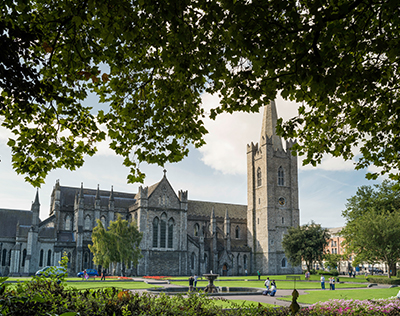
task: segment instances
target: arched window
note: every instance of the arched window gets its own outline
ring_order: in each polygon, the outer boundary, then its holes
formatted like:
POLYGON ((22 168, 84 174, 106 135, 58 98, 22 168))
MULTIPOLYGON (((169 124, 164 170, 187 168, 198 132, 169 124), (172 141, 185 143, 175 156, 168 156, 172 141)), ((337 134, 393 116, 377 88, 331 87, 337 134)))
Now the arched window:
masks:
POLYGON ((40 267, 44 266, 43 265, 43 262, 44 252, 42 248, 40 251, 39 268, 40 267))
POLYGON ((91 219, 89 215, 88 214, 85 218, 84 225, 84 229, 87 230, 91 230, 92 226, 91 223, 91 219))
POLYGON ((51 256, 52 252, 49 248, 47 256, 47 266, 51 266, 52 265, 51 262, 51 256))
POLYGON ((284 171, 281 165, 278 169, 278 186, 284 186, 284 171))
POLYGON ((23 268, 25 266, 25 262, 27 254, 27 250, 25 248, 23 251, 22 259, 22 263, 21 264, 23 268))
POLYGON ((199 236, 199 225, 196 223, 194 226, 194 235, 195 237, 199 236))
POLYGON ((72 229, 71 225, 72 227, 71 223, 71 219, 70 215, 67 215, 65 218, 65 230, 70 230, 72 229))
POLYGON ((5 266, 6 265, 6 261, 7 251, 6 249, 3 249, 2 254, 2 266, 5 266))
POLYGON ((259 166, 257 169, 257 186, 261 186, 262 184, 262 176, 261 169, 259 166))
POLYGON ((160 224, 160 248, 166 248, 166 215, 164 212, 161 217, 160 224))
POLYGON ((195 264, 195 255, 194 251, 191 255, 191 269, 194 270, 195 264))
POLYGON ((173 234, 174 222, 173 218, 170 218, 168 222, 168 248, 173 248, 173 234))
POLYGON ((106 220, 105 216, 101 216, 101 218, 100 219, 102 224, 105 229, 106 227, 106 220))
POLYGON ((237 274, 241 273, 240 272, 239 270, 240 264, 240 254, 238 254, 237 257, 237 265, 236 263, 237 269, 237 274))
POLYGON ((237 238, 238 239, 240 235, 240 233, 239 226, 236 226, 235 233, 235 238, 237 238))
POLYGON ((68 259, 68 262, 67 267, 70 268, 71 264, 71 259, 72 257, 70 251, 67 255, 68 259))
POLYGON ((282 268, 286 268, 287 264, 287 262, 286 258, 283 258, 281 262, 281 266, 282 268))
POLYGON ((8 266, 11 266, 11 252, 12 252, 10 248, 9 252, 8 261, 8 266))
POLYGON ((247 269, 247 257, 245 254, 243 257, 243 263, 244 269, 247 269))
POLYGON ((158 234, 159 224, 159 220, 156 216, 153 220, 153 247, 158 247, 158 234))
POLYGON ((88 260, 89 262, 88 257, 89 257, 87 252, 85 252, 84 255, 84 268, 88 268, 88 260))

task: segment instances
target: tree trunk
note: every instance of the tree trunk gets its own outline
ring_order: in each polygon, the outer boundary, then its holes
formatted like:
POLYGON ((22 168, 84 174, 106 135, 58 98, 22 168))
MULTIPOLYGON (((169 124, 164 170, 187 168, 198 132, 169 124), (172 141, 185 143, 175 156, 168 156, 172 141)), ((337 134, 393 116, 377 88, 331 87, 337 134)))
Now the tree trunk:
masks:
POLYGON ((396 276, 397 273, 396 262, 392 263, 393 262, 388 262, 388 267, 389 269, 388 274, 388 278, 391 278, 391 276, 396 276))

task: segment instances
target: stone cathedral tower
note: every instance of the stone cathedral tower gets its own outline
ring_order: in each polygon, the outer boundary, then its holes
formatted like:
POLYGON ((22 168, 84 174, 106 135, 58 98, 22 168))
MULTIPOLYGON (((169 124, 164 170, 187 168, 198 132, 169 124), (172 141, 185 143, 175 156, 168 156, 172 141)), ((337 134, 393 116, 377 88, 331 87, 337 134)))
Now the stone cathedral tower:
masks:
POLYGON ((251 249, 251 269, 253 274, 258 270, 263 274, 280 274, 301 272, 301 267, 291 267, 286 258, 281 243, 283 236, 289 227, 299 225, 298 188, 298 180, 297 157, 291 154, 292 141, 286 141, 286 147, 282 143, 282 139, 276 134, 275 129, 277 122, 277 114, 275 102, 271 101, 264 109, 260 141, 258 144, 251 144, 247 146, 247 176, 248 198, 247 221, 248 245, 251 249))

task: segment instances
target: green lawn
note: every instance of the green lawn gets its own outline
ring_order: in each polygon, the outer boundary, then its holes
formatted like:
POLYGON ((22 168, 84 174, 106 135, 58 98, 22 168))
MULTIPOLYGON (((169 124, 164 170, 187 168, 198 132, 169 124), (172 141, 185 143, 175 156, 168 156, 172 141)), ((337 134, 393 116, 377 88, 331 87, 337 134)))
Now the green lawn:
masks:
MULTIPOLYGON (((369 288, 367 289, 361 289, 333 291, 327 290, 324 291, 320 290, 310 291, 305 295, 300 295, 298 302, 308 304, 313 304, 321 301, 322 302, 327 301, 331 299, 343 299, 347 300, 351 299, 356 300, 362 300, 373 299, 388 298, 394 296, 396 296, 399 291, 399 288, 369 288)), ((282 298, 282 300, 291 301, 292 297, 289 296, 282 298)))
MULTIPOLYGON (((242 287, 261 288, 265 288, 264 281, 256 281, 258 280, 250 281, 230 281, 218 280, 213 283, 218 287, 242 287)), ((296 281, 296 289, 320 289, 320 282, 302 282, 296 281)), ((277 280, 277 289, 293 289, 294 285, 293 281, 286 281, 280 280, 282 281, 277 280)), ((341 284, 336 284, 336 287, 340 289, 345 288, 353 288, 360 287, 365 288, 366 286, 365 284, 347 283, 341 284)), ((188 281, 173 281, 173 285, 188 286, 188 281)), ((205 280, 200 280, 197 284, 198 287, 205 287, 209 282, 205 280)))
POLYGON ((270 304, 266 303, 261 303, 252 301, 242 300, 235 300, 223 299, 225 300, 217 299, 213 299, 214 304, 218 306, 220 306, 224 308, 229 308, 248 307, 257 307, 260 303, 262 306, 269 307, 278 307, 279 305, 270 304), (235 304, 235 306, 232 305, 235 304))
POLYGON ((126 281, 122 282, 116 281, 83 281, 81 282, 67 282, 67 287, 71 287, 78 290, 108 288, 114 287, 115 288, 131 290, 136 289, 145 289, 159 287, 154 285, 148 284, 144 282, 137 282, 131 281, 133 282, 126 281))

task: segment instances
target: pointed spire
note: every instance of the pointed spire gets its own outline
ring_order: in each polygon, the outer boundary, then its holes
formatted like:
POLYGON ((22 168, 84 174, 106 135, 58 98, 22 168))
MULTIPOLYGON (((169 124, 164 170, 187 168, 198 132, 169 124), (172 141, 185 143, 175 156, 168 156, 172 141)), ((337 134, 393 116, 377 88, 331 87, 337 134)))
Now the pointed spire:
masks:
POLYGON ((79 196, 81 198, 83 198, 84 194, 83 193, 83 182, 81 182, 81 186, 79 196))
POLYGON ((260 142, 260 147, 262 143, 262 137, 268 136, 270 139, 272 136, 272 142, 274 150, 278 149, 283 150, 282 142, 280 137, 276 135, 277 117, 277 112, 276 108, 275 101, 271 100, 269 104, 264 107, 262 126, 260 142))
POLYGON ((35 205, 40 205, 39 200, 39 193, 38 195, 39 189, 37 189, 37 190, 34 202, 32 203, 35 205))
POLYGON ((95 199, 97 200, 100 200, 99 185, 98 183, 97 188, 95 199))
POLYGON ((213 218, 214 220, 215 216, 215 211, 213 206, 212 209, 211 218, 213 218))
POLYGON ((165 169, 163 170, 164 176, 162 177, 166 178, 166 176, 167 170, 165 169))
POLYGON ((109 199, 110 201, 114 201, 114 199, 113 186, 111 186, 110 198, 109 199))
POLYGON ((228 208, 226 208, 225 215, 225 219, 228 220, 229 218, 228 212, 228 208))

